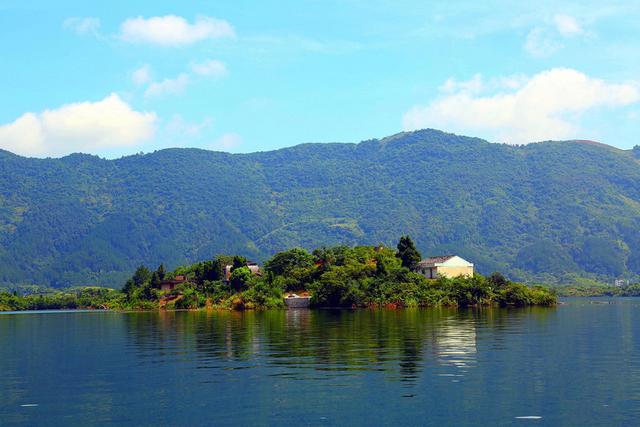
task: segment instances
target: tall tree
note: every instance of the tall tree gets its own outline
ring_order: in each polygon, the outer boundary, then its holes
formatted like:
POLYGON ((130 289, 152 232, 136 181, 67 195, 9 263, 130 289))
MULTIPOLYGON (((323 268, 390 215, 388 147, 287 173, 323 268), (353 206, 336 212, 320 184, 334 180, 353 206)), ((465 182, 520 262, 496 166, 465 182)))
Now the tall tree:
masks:
POLYGON ((413 270, 420 261, 422 256, 416 248, 414 243, 410 237, 407 235, 401 237, 398 243, 397 247, 398 251, 396 255, 402 262, 402 266, 413 270))
POLYGON ((166 273, 166 271, 163 263, 161 263, 158 268, 156 272, 157 273, 160 280, 164 280, 166 273))
POLYGON ((140 265, 135 272, 132 278, 133 281, 136 286, 139 287, 147 282, 151 279, 151 273, 149 269, 145 266, 144 265, 140 265))
POLYGON ((160 289, 161 287, 161 279, 159 274, 156 270, 156 272, 153 272, 153 273, 150 280, 150 287, 154 289, 160 289))

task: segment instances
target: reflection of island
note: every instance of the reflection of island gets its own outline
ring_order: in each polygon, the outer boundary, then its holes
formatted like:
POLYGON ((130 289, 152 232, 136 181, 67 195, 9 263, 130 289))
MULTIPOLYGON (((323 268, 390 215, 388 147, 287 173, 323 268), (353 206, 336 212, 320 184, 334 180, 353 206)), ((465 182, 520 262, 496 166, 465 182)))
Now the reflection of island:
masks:
POLYGON ((196 365, 203 368, 228 369, 255 367, 272 370, 271 375, 299 379, 324 375, 338 375, 359 376, 366 372, 383 372, 389 379, 413 383, 418 379, 427 364, 435 364, 463 369, 474 366, 477 357, 475 318, 462 316, 454 310, 376 310, 360 311, 338 310, 292 310, 253 312, 212 312, 132 313, 127 315, 128 334, 141 359, 145 361, 160 358, 166 361, 187 359, 197 361, 196 365), (261 363, 253 365, 258 358, 261 363))
POLYGON ((310 323, 310 318, 313 312, 309 310, 287 310, 285 313, 286 324, 287 330, 291 331, 292 329, 294 330, 305 329, 309 327, 310 323))
POLYGON ((450 318, 439 324, 436 332, 435 345, 438 358, 438 363, 444 366, 453 366, 459 368, 469 368, 475 366, 477 349, 476 346, 476 327, 474 321, 469 319, 450 318))

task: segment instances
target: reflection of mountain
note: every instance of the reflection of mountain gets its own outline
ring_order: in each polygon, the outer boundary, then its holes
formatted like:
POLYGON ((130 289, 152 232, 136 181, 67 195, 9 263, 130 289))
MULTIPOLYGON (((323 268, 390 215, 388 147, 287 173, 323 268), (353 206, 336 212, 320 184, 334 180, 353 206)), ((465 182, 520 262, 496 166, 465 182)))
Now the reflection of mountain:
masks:
POLYGON ((477 349, 476 346, 476 328, 475 324, 472 320, 451 318, 440 324, 436 332, 436 352, 439 364, 446 366, 452 366, 460 368, 467 368, 475 366, 477 349))

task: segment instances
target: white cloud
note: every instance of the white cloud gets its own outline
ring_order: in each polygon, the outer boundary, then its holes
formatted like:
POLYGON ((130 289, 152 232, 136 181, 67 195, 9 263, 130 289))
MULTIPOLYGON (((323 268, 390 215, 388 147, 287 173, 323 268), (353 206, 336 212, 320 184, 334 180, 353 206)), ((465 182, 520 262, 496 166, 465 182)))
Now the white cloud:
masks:
POLYGON ((63 27, 74 32, 79 35, 86 35, 88 34, 96 36, 99 36, 100 21, 98 18, 90 17, 72 17, 66 19, 63 23, 63 27))
POLYGON ((207 117, 199 122, 191 122, 186 120, 179 114, 175 114, 168 122, 166 125, 165 130, 172 138, 178 137, 179 138, 187 137, 192 138, 200 137, 203 131, 211 127, 213 120, 211 117, 207 117))
POLYGON ((480 92, 483 88, 483 82, 481 74, 475 74, 473 78, 467 81, 459 81, 453 78, 448 78, 445 82, 440 88, 441 92, 449 93, 462 91, 467 92, 476 93, 480 92))
POLYGON ((182 73, 173 79, 168 78, 158 82, 152 82, 146 90, 145 92, 145 96, 150 97, 155 97, 169 94, 173 95, 182 93, 189 83, 189 77, 186 73, 182 73))
POLYGON ((216 60, 209 60, 202 63, 195 63, 190 66, 193 72, 199 75, 213 77, 220 77, 226 75, 227 71, 226 65, 222 61, 216 60))
POLYGON ((567 15, 563 15, 559 14, 554 16, 554 20, 555 26, 558 32, 565 37, 569 37, 583 34, 585 32, 580 25, 574 17, 567 15))
POLYGON ((527 76, 520 74, 494 78, 487 80, 478 72, 469 80, 458 80, 454 78, 447 79, 444 84, 439 87, 440 91, 447 94, 465 92, 472 94, 477 94, 487 90, 509 89, 513 90, 522 87, 530 79, 527 76))
MULTIPOLYGON (((132 77, 133 81, 139 85, 149 84, 144 93, 146 97, 156 97, 166 95, 174 95, 181 94, 191 82, 191 75, 185 72, 180 74, 174 78, 167 78, 158 82, 152 82, 149 65, 146 65, 133 72, 132 77)), ((221 77, 227 73, 226 65, 222 62, 217 60, 209 60, 202 63, 195 63, 190 66, 192 72, 197 75, 209 77, 221 77)))
POLYGON ((532 56, 537 57, 546 57, 551 55, 563 47, 563 45, 556 39, 554 34, 548 29, 540 27, 536 27, 529 32, 526 39, 524 47, 527 52, 532 56))
POLYGON ((497 141, 511 143, 524 143, 552 139, 561 139, 577 137, 580 130, 580 114, 593 109, 605 107, 613 108, 626 106, 640 102, 640 85, 636 83, 611 83, 590 77, 573 69, 558 68, 545 71, 533 76, 517 89, 504 88, 492 94, 482 96, 462 90, 445 95, 426 105, 416 105, 403 115, 403 127, 408 130, 430 127, 440 128, 457 132, 475 134, 497 141))
POLYGON ((178 46, 192 44, 201 40, 222 38, 236 36, 233 27, 226 21, 205 16, 198 16, 193 23, 189 23, 185 18, 174 15, 146 18, 140 17, 127 19, 121 25, 120 38, 125 41, 135 43, 145 43, 166 46, 178 46))
POLYGON ((556 14, 551 20, 547 20, 545 25, 535 27, 528 33, 524 44, 524 48, 531 56, 538 57, 548 57, 564 47, 563 40, 579 36, 589 36, 580 24, 577 19, 570 15, 556 14))
POLYGON ((131 78, 134 83, 139 86, 149 83, 152 81, 150 65, 146 64, 133 71, 131 75, 131 78))
POLYGON ((225 133, 214 142, 213 147, 217 148, 221 148, 226 150, 234 148, 238 146, 242 143, 242 139, 240 135, 236 133, 225 133))
POLYGON ((40 113, 25 113, 13 122, 0 126, 0 147, 21 155, 34 156, 57 156, 79 151, 89 152, 116 147, 133 146, 151 138, 155 132, 156 113, 136 112, 116 94, 111 94, 102 100, 95 102, 83 102, 68 104, 52 110, 46 110, 40 113))

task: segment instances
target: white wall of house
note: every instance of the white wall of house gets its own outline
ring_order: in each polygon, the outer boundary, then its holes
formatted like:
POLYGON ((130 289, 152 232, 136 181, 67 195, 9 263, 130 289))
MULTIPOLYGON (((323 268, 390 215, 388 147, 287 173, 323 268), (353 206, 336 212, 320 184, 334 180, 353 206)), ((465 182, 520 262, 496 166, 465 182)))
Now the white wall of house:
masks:
POLYGON ((430 279, 434 279, 441 276, 452 277, 464 276, 469 277, 474 275, 474 264, 469 262, 458 256, 454 256, 442 263, 435 263, 430 267, 422 267, 417 271, 430 279))
POLYGON ((436 264, 437 266, 456 267, 473 267, 473 263, 471 263, 458 256, 455 256, 442 263, 436 264))

